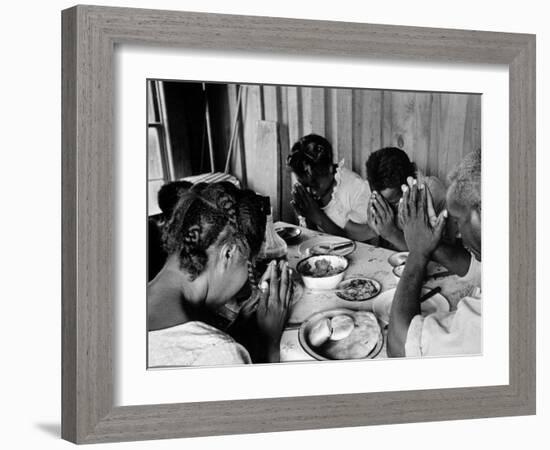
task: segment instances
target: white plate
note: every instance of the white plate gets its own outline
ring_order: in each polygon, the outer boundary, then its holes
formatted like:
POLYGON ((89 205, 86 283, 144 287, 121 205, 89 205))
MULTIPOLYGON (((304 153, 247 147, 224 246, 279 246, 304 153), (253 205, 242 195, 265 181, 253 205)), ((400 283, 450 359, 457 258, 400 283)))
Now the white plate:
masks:
MULTIPOLYGON (((314 346, 310 345, 309 338, 312 327, 320 320, 324 318, 331 318, 337 315, 343 315, 341 314, 352 316, 358 312, 344 308, 338 308, 319 312, 312 315, 301 324, 298 335, 299 342, 304 351, 314 358, 321 361, 327 361, 331 359, 322 354, 314 346)), ((380 332, 377 342, 375 346, 365 359, 373 359, 379 354, 383 346, 384 340, 383 332, 380 332)))
POLYGON ((400 252, 398 253, 393 253, 388 259, 389 264, 394 267, 400 266, 404 264, 406 262, 409 252, 400 252))
POLYGON ((351 277, 344 280, 337 286, 338 291, 336 293, 337 296, 346 301, 355 302, 359 302, 371 299, 380 293, 381 289, 380 283, 376 280, 371 278, 365 277, 351 277), (368 280, 376 287, 376 291, 369 295, 359 296, 356 298, 350 298, 350 295, 346 291, 350 288, 350 284, 357 280, 359 281, 368 280))
MULTIPOLYGON (((373 301, 373 311, 381 323, 385 325, 389 324, 389 318, 391 306, 396 290, 395 288, 380 293, 373 301)), ((445 297, 439 293, 433 296, 421 304, 421 314, 424 316, 436 312, 447 312, 451 309, 449 303, 445 297)), ((423 287, 421 294, 422 296, 431 290, 423 287)))
POLYGON ((321 245, 325 245, 342 244, 350 241, 353 245, 349 247, 343 249, 330 252, 330 254, 341 256, 345 256, 351 254, 356 248, 355 242, 349 239, 341 237, 335 236, 322 236, 309 239, 304 242, 300 245, 299 250, 300 254, 305 257, 310 256, 310 250, 314 247, 321 245))

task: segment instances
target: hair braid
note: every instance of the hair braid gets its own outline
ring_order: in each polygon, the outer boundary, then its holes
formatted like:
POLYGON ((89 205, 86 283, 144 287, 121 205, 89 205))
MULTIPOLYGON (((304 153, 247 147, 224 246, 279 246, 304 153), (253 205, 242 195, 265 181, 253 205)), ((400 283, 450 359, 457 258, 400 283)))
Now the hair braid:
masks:
POLYGON ((186 270, 193 278, 201 274, 206 266, 208 261, 207 250, 211 245, 229 243, 236 245, 242 256, 248 260, 251 250, 256 251, 259 246, 256 241, 263 238, 265 230, 265 216, 253 218, 248 208, 260 203, 260 197, 251 191, 241 191, 229 183, 214 183, 194 186, 191 190, 182 195, 172 214, 171 218, 163 228, 163 245, 166 252, 170 255, 177 254, 181 268, 186 270))

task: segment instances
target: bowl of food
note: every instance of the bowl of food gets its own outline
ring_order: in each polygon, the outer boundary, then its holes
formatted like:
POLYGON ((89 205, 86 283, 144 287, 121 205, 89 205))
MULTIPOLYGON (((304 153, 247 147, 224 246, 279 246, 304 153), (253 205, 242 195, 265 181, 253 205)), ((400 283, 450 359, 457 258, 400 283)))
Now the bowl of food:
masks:
POLYGON ((383 346, 383 334, 379 323, 376 317, 372 312, 360 311, 353 311, 344 307, 315 313, 303 322, 299 331, 299 341, 301 346, 309 355, 318 360, 333 360, 370 359, 378 355, 383 346))
POLYGON ((301 275, 306 288, 311 289, 325 290, 334 289, 342 280, 350 262, 344 256, 330 255, 314 255, 299 261, 296 267, 297 272, 301 275))

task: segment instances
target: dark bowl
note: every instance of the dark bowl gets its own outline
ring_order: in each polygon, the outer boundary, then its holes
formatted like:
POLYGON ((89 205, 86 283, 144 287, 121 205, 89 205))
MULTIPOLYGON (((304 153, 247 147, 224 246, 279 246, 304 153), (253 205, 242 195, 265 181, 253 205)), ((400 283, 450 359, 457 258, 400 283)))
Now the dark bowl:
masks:
POLYGON ((294 242, 298 240, 302 233, 302 231, 300 228, 292 226, 285 226, 283 227, 276 227, 276 231, 279 236, 288 243, 294 242))

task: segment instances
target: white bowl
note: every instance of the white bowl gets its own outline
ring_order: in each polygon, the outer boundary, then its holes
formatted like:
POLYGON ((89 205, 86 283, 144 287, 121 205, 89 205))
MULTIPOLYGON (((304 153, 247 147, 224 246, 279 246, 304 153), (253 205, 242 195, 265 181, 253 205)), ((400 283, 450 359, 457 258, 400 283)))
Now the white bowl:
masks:
POLYGON ((348 268, 349 262, 345 257, 334 255, 314 255, 299 261, 296 267, 297 272, 301 275, 306 289, 327 290, 334 289, 343 279, 346 269, 348 268), (313 276, 309 274, 314 267, 315 269, 315 263, 322 260, 330 262, 331 266, 338 270, 336 274, 325 276, 313 276))

